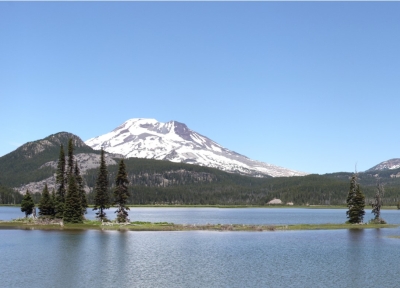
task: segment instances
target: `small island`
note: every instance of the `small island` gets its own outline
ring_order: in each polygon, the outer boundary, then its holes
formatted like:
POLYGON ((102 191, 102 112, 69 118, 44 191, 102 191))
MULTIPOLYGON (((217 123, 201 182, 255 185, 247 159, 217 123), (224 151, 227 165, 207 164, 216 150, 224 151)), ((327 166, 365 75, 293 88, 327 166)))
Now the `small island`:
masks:
POLYGON ((107 222, 88 220, 84 220, 83 223, 65 223, 60 219, 47 220, 28 218, 21 218, 10 221, 0 221, 0 229, 13 229, 36 230, 97 230, 136 231, 246 231, 251 232, 274 231, 312 230, 354 229, 390 228, 395 228, 400 225, 364 223, 366 224, 334 224, 330 223, 324 224, 306 224, 284 225, 272 225, 268 224, 260 225, 238 224, 211 224, 209 223, 200 225, 198 224, 177 224, 166 222, 144 222, 140 221, 120 223, 116 221, 107 221, 107 222))

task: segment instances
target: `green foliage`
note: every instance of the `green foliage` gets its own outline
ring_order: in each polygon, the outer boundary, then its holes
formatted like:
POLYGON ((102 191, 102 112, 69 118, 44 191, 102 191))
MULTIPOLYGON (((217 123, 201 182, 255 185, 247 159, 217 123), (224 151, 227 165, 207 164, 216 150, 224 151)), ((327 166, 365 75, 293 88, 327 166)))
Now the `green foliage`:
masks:
POLYGON ((54 205, 54 214, 56 218, 62 219, 64 214, 65 200, 61 199, 61 197, 57 194, 55 194, 55 200, 53 201, 54 205))
POLYGON ((347 199, 347 205, 349 209, 346 213, 347 214, 348 222, 352 224, 361 223, 363 222, 363 218, 365 214, 364 208, 365 206, 365 197, 362 192, 360 188, 360 186, 357 182, 357 178, 354 174, 350 182, 350 187, 347 199))
POLYGON ((49 192, 48 189, 47 182, 42 192, 41 198, 38 206, 40 211, 39 210, 39 215, 44 216, 54 216, 54 204, 51 197, 49 192))
POLYGON ((65 155, 63 145, 62 143, 60 146, 59 158, 57 164, 57 168, 56 181, 57 189, 56 196, 54 204, 55 211, 54 211, 56 219, 57 218, 63 218, 65 205, 65 193, 66 189, 65 184, 65 155))
MULTIPOLYGON (((133 204, 231 205, 263 205, 274 197, 281 199, 284 203, 293 201, 295 205, 342 205, 346 203, 345 195, 348 191, 348 182, 352 174, 344 172, 322 175, 311 175, 300 177, 255 178, 221 171, 216 169, 183 163, 174 163, 167 161, 148 159, 130 158, 124 160, 129 184, 128 188, 131 193, 126 203, 133 204)), ((0 158, 0 203, 7 204, 20 203, 23 196, 5 187, 17 187, 21 185, 42 180, 52 176, 58 169, 43 164, 62 158, 59 169, 64 164, 64 172, 56 174, 63 177, 64 184, 61 188, 62 179, 58 181, 56 191, 60 196, 56 202, 60 218, 63 214, 63 206, 67 185, 66 180, 67 164, 64 157, 60 157, 60 146, 69 147, 69 141, 73 138, 73 153, 101 153, 85 145, 77 136, 65 132, 61 132, 37 141, 27 143, 16 150, 0 158)), ((366 203, 374 202, 376 178, 380 177, 385 184, 385 194, 381 200, 387 205, 396 205, 400 200, 400 179, 392 176, 400 172, 400 169, 395 170, 367 172, 358 174, 358 181, 363 188, 366 203)), ((83 182, 90 187, 95 187, 98 175, 98 169, 90 169, 84 177, 83 182)), ((109 179, 116 179, 118 172, 118 165, 108 165, 109 179)), ((88 203, 94 204, 95 191, 86 195, 88 203)), ((40 199, 40 193, 30 194, 36 204, 40 199)))
POLYGON ((31 196, 31 195, 27 189, 26 193, 23 198, 21 202, 21 212, 24 212, 26 218, 33 213, 33 210, 35 206, 34 202, 31 196))
POLYGON ((54 187, 51 194, 52 207, 53 211, 53 216, 56 216, 56 195, 54 187))
POLYGON ((74 174, 74 157, 73 152, 74 150, 73 141, 71 137, 68 141, 68 158, 67 163, 66 176, 68 180, 69 178, 69 176, 74 174))
POLYGON ((106 214, 104 210, 110 208, 110 200, 108 192, 108 175, 107 168, 105 162, 104 155, 104 151, 105 150, 101 149, 101 155, 100 166, 97 179, 95 190, 94 202, 94 206, 93 210, 100 210, 96 214, 98 218, 102 220, 106 220, 106 214))
POLYGON ((86 192, 85 194, 83 179, 80 174, 80 170, 77 161, 75 161, 75 165, 74 174, 76 180, 78 192, 80 198, 81 208, 81 212, 82 216, 87 213, 88 202, 87 201, 86 192))
POLYGON ((373 218, 375 219, 371 219, 369 222, 369 224, 387 224, 387 223, 384 219, 378 218, 379 219, 373 218))
POLYGON ((50 166, 41 166, 50 161, 56 161, 59 155, 60 147, 61 143, 66 148, 71 137, 75 143, 75 153, 91 153, 100 154, 99 152, 86 145, 80 138, 73 134, 65 132, 61 132, 59 133, 53 134, 43 139, 26 143, 12 152, 0 157, 0 185, 11 187, 17 187, 23 184, 40 181, 45 179, 51 176, 55 173, 55 169, 50 166))
POLYGON ((0 204, 7 204, 9 205, 13 204, 14 205, 21 202, 23 198, 23 195, 18 192, 17 192, 10 188, 6 187, 0 185, 0 204))
POLYGON ((129 194, 127 185, 129 182, 127 178, 126 168, 123 159, 121 159, 119 165, 117 176, 115 181, 114 196, 114 202, 117 206, 116 214, 117 212, 117 222, 128 222, 128 213, 129 207, 125 207, 129 198, 130 194, 129 194))
POLYGON ((70 175, 69 177, 67 193, 65 201, 65 204, 63 218, 64 222, 69 223, 83 223, 82 211, 81 204, 81 199, 79 193, 77 184, 74 175, 70 175))
POLYGON ((382 184, 378 181, 377 185, 377 189, 374 200, 371 206, 372 206, 372 213, 375 215, 374 220, 376 220, 378 223, 380 220, 384 221, 381 219, 380 218, 380 212, 382 204, 382 198, 384 194, 384 189, 382 184))
POLYGON ((58 187, 57 188, 57 194, 58 198, 57 201, 60 202, 64 203, 65 201, 65 157, 63 145, 61 143, 60 148, 59 158, 58 161, 57 166, 56 183, 58 187))

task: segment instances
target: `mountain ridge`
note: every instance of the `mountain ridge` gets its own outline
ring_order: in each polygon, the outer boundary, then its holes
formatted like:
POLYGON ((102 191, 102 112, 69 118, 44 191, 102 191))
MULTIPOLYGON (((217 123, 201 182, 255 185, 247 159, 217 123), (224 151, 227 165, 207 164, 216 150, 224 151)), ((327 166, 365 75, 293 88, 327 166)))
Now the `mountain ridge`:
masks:
MULTIPOLYGON (((0 158, 0 185, 5 183, 10 187, 19 187, 18 191, 25 189, 24 185, 30 183, 34 183, 46 180, 50 184, 55 181, 49 179, 55 172, 61 143, 63 144, 65 154, 67 151, 68 141, 71 137, 73 141, 75 155, 82 155, 76 159, 78 160, 81 158, 90 162, 87 166, 91 168, 98 164, 91 164, 99 162, 100 152, 93 149, 85 144, 79 136, 68 132, 63 131, 48 136, 42 139, 28 142, 19 147, 15 150, 1 157, 0 158), (83 155, 92 155, 85 158, 83 155)), ((118 155, 112 155, 113 157, 118 155)))
POLYGON ((394 158, 381 162, 378 164, 365 171, 366 172, 379 171, 392 170, 400 168, 400 158, 394 158))
POLYGON ((110 132, 87 140, 84 143, 96 150, 103 148, 106 152, 121 154, 125 157, 133 157, 153 159, 187 163, 210 167, 219 169, 223 171, 256 177, 272 176, 274 177, 303 176, 308 174, 301 172, 254 160, 224 147, 203 135, 192 130, 185 124, 174 120, 164 123, 158 121, 154 119, 142 118, 133 118, 126 121, 110 132))
MULTIPOLYGON (((135 204, 230 204, 263 205, 274 198, 280 198, 284 203, 293 201, 296 205, 315 204, 329 205, 344 204, 348 193, 348 184, 353 172, 341 172, 323 175, 312 174, 298 177, 274 177, 259 178, 224 172, 216 168, 142 158, 127 158, 125 162, 127 170, 131 194, 130 203, 135 204)), ((9 204, 19 199, 19 193, 12 191, 25 192, 27 188, 32 192, 37 202, 46 183, 51 190, 55 183, 55 173, 61 142, 66 148, 69 137, 77 137, 77 146, 74 150, 74 156, 80 166, 89 202, 93 203, 93 189, 95 185, 98 172, 99 156, 100 152, 82 144, 79 137, 67 132, 59 132, 43 139, 26 143, 12 152, 0 158, 0 190, 1 196, 0 203, 9 204)), ((400 198, 400 168, 385 171, 359 172, 358 179, 368 202, 373 200, 378 179, 385 185, 385 203, 395 204, 400 198)), ((107 167, 111 187, 118 169, 118 155, 113 155, 106 152, 107 167)))

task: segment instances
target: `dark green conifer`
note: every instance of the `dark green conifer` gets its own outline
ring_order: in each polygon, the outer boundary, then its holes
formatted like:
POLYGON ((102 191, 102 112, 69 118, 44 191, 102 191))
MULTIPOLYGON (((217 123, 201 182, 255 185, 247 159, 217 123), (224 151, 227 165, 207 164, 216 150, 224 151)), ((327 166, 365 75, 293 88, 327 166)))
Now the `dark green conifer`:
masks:
POLYGON ((72 138, 69 138, 68 145, 68 153, 66 175, 66 180, 68 180, 70 175, 73 175, 74 165, 74 159, 73 150, 74 152, 73 142, 72 138))
POLYGON ((365 214, 364 208, 365 206, 365 197, 362 192, 358 183, 357 182, 357 176, 353 175, 350 183, 350 187, 347 199, 347 205, 349 209, 346 213, 347 214, 348 222, 354 224, 363 222, 363 218, 365 214))
POLYGON ((81 204, 80 196, 78 190, 77 184, 74 175, 70 175, 69 177, 67 193, 65 200, 65 204, 64 211, 63 220, 68 223, 83 223, 81 204))
POLYGON ((77 160, 76 162, 75 160, 75 164, 74 175, 76 180, 78 191, 80 197, 81 203, 81 210, 82 216, 87 213, 87 209, 88 205, 86 194, 84 189, 84 185, 82 176, 80 175, 80 171, 77 160))
POLYGON ((21 212, 24 212, 26 218, 33 213, 33 210, 35 206, 34 202, 31 196, 31 195, 28 190, 27 190, 22 200, 21 205, 21 212))
POLYGON ((56 203, 56 195, 54 187, 52 190, 51 196, 52 210, 52 214, 50 215, 55 216, 56 206, 55 207, 56 203))
POLYGON ((54 205, 53 205, 51 197, 49 192, 48 189, 47 182, 42 192, 41 198, 38 206, 39 208, 39 215, 44 216, 52 216, 53 214, 54 205))
POLYGON ((386 223, 382 218, 381 220, 380 213, 381 207, 383 203, 382 202, 382 198, 384 194, 384 188, 378 179, 377 186, 377 190, 374 199, 374 201, 371 206, 372 206, 372 210, 371 212, 375 215, 374 219, 375 223, 386 223))
POLYGON ((105 162, 104 150, 101 148, 101 155, 100 166, 98 176, 96 183, 95 192, 94 202, 94 206, 93 210, 100 210, 96 212, 97 218, 100 218, 102 220, 106 220, 106 214, 103 210, 110 208, 110 201, 108 191, 108 174, 105 162))
POLYGON ((59 161, 58 159, 57 169, 56 180, 57 188, 56 199, 54 204, 55 206, 55 215, 58 219, 63 217, 65 198, 65 190, 66 192, 65 185, 65 155, 63 145, 61 144, 60 148, 59 161))
POLYGON ((116 186, 114 190, 114 204, 118 206, 117 210, 114 212, 117 213, 117 222, 127 222, 128 220, 128 214, 127 210, 129 210, 129 207, 126 207, 127 201, 128 200, 130 196, 127 185, 129 182, 127 176, 125 165, 123 159, 121 159, 119 165, 119 167, 115 182, 116 186))

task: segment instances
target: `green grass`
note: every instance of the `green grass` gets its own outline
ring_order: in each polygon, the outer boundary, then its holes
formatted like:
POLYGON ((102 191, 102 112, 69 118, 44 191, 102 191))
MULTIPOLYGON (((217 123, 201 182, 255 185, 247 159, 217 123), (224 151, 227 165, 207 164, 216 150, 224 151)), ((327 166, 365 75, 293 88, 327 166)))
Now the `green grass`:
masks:
MULTIPOLYGON (((135 208, 144 208, 148 207, 153 208, 292 208, 315 209, 347 209, 347 206, 343 205, 308 205, 310 206, 302 205, 296 205, 292 206, 284 205, 160 205, 128 205, 128 207, 135 208)), ((385 210, 400 210, 395 206, 384 206, 380 209, 385 210)), ((0 206, 11 207, 20 207, 20 204, 0 204, 0 206)), ((89 205, 88 209, 91 209, 95 206, 89 205)))
POLYGON ((218 231, 283 231, 306 230, 321 230, 344 229, 365 229, 388 228, 394 228, 399 226, 397 225, 379 224, 365 224, 361 225, 355 224, 309 224, 287 225, 254 225, 232 224, 208 224, 202 225, 190 224, 184 225, 165 222, 159 222, 153 223, 149 222, 139 221, 128 223, 124 223, 108 222, 102 223, 98 221, 89 220, 85 220, 84 223, 76 224, 71 224, 67 223, 62 225, 55 223, 45 223, 34 221, 30 218, 29 219, 22 218, 11 221, 0 221, 0 229, 31 229, 54 230, 109 230, 132 231, 193 231, 197 230, 218 231))

